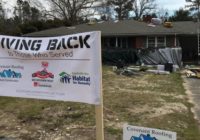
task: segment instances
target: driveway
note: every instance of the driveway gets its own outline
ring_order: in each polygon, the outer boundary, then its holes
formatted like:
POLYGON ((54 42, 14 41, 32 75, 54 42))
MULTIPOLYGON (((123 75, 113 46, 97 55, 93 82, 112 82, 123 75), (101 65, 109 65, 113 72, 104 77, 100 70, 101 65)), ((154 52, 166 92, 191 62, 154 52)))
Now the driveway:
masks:
POLYGON ((185 84, 184 85, 186 89, 191 101, 194 105, 193 111, 194 111, 195 116, 196 120, 197 118, 200 124, 200 79, 192 78, 188 78, 184 77, 185 84))

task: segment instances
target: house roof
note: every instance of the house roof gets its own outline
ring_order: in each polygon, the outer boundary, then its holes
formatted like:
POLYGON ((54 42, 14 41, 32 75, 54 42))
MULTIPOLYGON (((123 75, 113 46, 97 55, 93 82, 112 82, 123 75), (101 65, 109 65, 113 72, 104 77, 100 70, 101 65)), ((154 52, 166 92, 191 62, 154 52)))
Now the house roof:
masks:
POLYGON ((110 21, 91 24, 82 24, 71 27, 62 27, 51 29, 41 31, 27 34, 23 36, 41 37, 58 36, 84 32, 95 31, 100 31, 102 32, 102 36, 136 36, 155 35, 175 35, 173 34, 182 35, 195 35, 197 32, 197 22, 190 21, 174 22, 172 23, 173 27, 171 28, 167 28, 162 25, 159 25, 155 27, 151 27, 146 23, 138 21, 132 20, 125 20, 116 22, 110 21))

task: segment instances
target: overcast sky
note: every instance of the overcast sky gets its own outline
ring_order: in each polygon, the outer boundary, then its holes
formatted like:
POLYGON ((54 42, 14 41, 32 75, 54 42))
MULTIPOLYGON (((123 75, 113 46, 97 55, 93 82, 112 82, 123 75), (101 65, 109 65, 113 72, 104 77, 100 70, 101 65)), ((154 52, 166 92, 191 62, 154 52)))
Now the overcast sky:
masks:
MULTIPOLYGON (((179 7, 184 7, 185 3, 186 3, 185 0, 157 0, 158 5, 159 7, 163 7, 168 9, 171 10, 175 10, 181 8, 179 7)), ((4 1, 9 5, 13 5, 11 6, 15 5, 12 3, 17 0, 2 0, 4 1)))
POLYGON ((177 10, 182 7, 183 9, 186 4, 185 0, 157 0, 158 6, 160 8, 165 8, 169 10, 177 10))
MULTIPOLYGON (((168 9, 168 10, 170 14, 173 14, 174 11, 177 10, 182 7, 183 9, 186 4, 185 0, 157 0, 158 8, 168 9)), ((15 4, 14 4, 16 0, 2 0, 6 3, 6 7, 11 8, 9 7, 14 7, 15 4)), ((45 0, 41 0, 43 1, 45 0)))

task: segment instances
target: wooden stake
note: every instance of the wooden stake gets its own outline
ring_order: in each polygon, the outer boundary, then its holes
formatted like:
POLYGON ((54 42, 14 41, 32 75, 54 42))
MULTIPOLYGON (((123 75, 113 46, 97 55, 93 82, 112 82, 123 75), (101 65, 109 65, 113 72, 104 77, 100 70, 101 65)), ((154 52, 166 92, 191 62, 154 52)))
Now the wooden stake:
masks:
POLYGON ((103 114, 103 104, 99 105, 97 105, 95 106, 96 118, 96 140, 104 140, 104 129, 103 114))
MULTIPOLYGON (((102 84, 103 86, 102 81, 102 63, 100 63, 100 76, 101 74, 100 78, 101 82, 100 80, 100 104, 95 106, 96 122, 96 140, 104 140, 104 128, 103 113, 103 99, 102 84)), ((102 62, 101 53, 101 51, 102 53, 101 48, 99 48, 99 56, 100 62, 102 62)), ((99 39, 99 44, 101 44, 101 39, 99 39)), ((99 38, 101 38, 101 33, 100 31, 99 38)))
MULTIPOLYGON (((96 121, 96 140, 104 140, 104 128, 103 113, 103 99, 102 84, 102 74, 101 76, 101 81, 100 90, 101 88, 100 95, 100 105, 96 105, 95 107, 96 121)), ((102 73, 102 66, 101 68, 101 75, 102 73)))

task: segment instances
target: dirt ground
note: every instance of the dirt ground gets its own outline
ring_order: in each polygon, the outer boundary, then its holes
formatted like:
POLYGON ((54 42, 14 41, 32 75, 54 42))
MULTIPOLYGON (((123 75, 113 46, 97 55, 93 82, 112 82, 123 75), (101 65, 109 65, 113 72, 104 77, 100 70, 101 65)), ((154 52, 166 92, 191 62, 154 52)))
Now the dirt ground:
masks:
POLYGON ((199 103, 200 99, 200 79, 196 78, 188 78, 185 76, 183 76, 184 81, 184 85, 187 91, 186 92, 188 95, 191 103, 194 104, 194 108, 193 106, 192 111, 194 112, 195 118, 198 120, 199 124, 200 127, 200 101, 199 103))
MULTIPOLYGON (((188 98, 182 85, 183 81, 180 74, 177 73, 168 75, 158 75, 142 73, 137 76, 128 76, 118 75, 112 71, 112 67, 108 66, 103 66, 103 83, 104 105, 105 140, 122 140, 122 128, 125 123, 132 125, 155 128, 178 132, 177 133, 178 140, 199 140, 200 136, 197 123, 191 111, 192 104, 188 103, 188 98)), ((93 105, 77 103, 63 102, 49 101, 0 97, 0 140, 95 140, 95 109, 93 105)))

